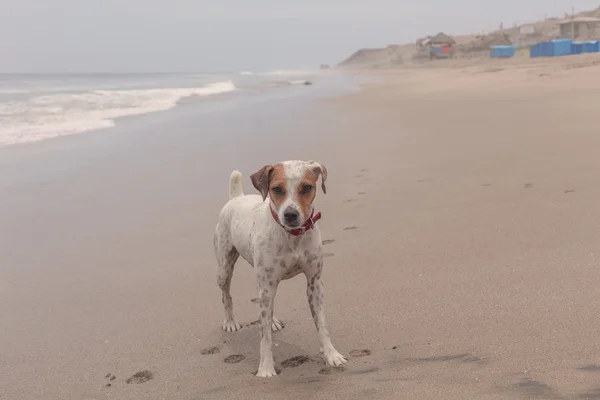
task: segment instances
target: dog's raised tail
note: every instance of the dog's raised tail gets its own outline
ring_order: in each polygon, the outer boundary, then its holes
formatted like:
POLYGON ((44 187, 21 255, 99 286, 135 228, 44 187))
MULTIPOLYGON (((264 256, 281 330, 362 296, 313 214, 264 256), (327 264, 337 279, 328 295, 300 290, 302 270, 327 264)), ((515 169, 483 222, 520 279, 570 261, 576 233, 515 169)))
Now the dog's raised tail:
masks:
POLYGON ((242 182, 242 175, 238 170, 234 170, 230 176, 229 193, 229 198, 230 200, 237 197, 243 196, 244 194, 242 182))

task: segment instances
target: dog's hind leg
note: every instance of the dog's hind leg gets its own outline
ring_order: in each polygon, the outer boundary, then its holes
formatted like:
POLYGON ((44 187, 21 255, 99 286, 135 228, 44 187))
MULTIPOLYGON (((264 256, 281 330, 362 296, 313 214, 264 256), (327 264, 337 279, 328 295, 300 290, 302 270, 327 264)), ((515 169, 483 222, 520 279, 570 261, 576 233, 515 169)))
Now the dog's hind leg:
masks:
POLYGON ((283 322, 274 316, 273 315, 272 331, 275 332, 282 330, 284 327, 285 326, 283 322))
POLYGON ((216 258, 218 263, 217 282, 222 291, 222 301, 224 306, 225 316, 225 320, 223 324, 223 330, 230 332, 234 332, 240 329, 240 325, 236 322, 233 310, 233 303, 230 291, 231 282, 233 274, 234 266, 239 256, 238 252, 227 235, 220 231, 217 225, 214 241, 216 258))

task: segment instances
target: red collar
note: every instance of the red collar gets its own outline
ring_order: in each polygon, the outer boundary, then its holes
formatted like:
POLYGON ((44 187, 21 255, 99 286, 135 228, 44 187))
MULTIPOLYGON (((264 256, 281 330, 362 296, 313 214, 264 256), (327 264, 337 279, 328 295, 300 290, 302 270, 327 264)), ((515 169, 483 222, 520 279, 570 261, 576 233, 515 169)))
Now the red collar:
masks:
POLYGON ((288 233, 294 236, 299 236, 303 234, 309 230, 314 228, 314 224, 321 218, 321 213, 319 212, 315 215, 313 210, 310 216, 304 224, 297 228, 291 229, 283 225, 280 221, 276 213, 272 209, 269 204, 270 211, 273 218, 277 224, 284 228, 288 233))

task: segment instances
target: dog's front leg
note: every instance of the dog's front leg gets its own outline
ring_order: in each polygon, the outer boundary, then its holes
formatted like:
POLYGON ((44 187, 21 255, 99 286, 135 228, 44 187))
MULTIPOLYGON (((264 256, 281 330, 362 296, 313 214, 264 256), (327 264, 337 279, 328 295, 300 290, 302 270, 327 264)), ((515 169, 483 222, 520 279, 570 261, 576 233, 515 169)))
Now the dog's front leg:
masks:
POLYGON ((307 276, 307 293, 309 305, 314 322, 317 329, 320 343, 321 351, 325 360, 328 365, 337 366, 347 363, 347 359, 335 349, 331 341, 329 333, 326 324, 324 306, 324 286, 319 273, 312 276, 307 276))
MULTIPOLYGON (((280 320, 273 314, 272 323, 272 331, 275 332, 280 331, 285 327, 284 323, 280 320)), ((257 283, 257 292, 258 296, 257 299, 260 299, 260 286, 258 282, 257 283)))
POLYGON ((271 377, 277 375, 275 370, 272 349, 272 328, 273 320, 274 300, 277 288, 278 282, 271 281, 261 282, 259 284, 259 294, 260 314, 261 330, 260 363, 256 376, 261 377, 271 377))

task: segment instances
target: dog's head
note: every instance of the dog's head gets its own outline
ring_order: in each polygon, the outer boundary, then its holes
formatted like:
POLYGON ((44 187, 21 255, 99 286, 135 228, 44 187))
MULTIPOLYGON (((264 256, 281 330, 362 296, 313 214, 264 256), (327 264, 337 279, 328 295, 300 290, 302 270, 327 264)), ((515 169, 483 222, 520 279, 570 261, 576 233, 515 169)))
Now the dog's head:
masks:
POLYGON ((327 169, 315 161, 287 161, 272 165, 266 165, 250 177, 254 187, 263 195, 263 200, 270 196, 273 210, 278 216, 280 222, 289 228, 296 228, 302 225, 311 215, 313 211, 313 202, 316 195, 318 178, 321 177, 321 189, 326 193, 325 182, 327 178, 327 169))

